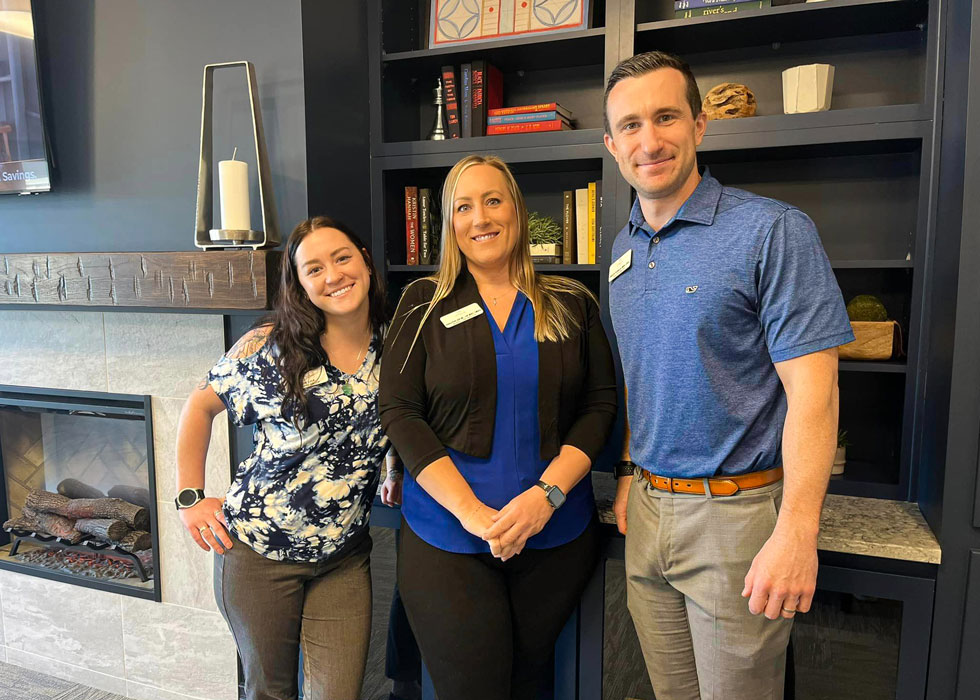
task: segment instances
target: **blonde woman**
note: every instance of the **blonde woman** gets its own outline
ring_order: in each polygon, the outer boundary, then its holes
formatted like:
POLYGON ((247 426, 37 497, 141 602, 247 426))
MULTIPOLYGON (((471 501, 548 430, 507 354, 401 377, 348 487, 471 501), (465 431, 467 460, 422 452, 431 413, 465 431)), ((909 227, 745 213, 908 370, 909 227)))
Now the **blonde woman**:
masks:
POLYGON ((409 285, 402 298, 386 342, 379 402, 382 424, 405 464, 398 585, 438 697, 496 700, 534 698, 554 674, 548 666, 555 641, 593 571, 598 555, 594 500, 588 474, 611 429, 617 409, 613 362, 594 296, 577 281, 535 274, 529 251, 527 210, 509 167, 496 157, 466 156, 451 169, 443 189, 442 258, 437 274, 409 285))

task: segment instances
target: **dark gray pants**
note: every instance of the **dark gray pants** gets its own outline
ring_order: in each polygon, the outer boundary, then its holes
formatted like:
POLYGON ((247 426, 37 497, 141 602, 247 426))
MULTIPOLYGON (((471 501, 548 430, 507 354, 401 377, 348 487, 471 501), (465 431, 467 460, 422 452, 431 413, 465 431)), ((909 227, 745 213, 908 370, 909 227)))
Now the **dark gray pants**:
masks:
POLYGON ((274 561, 260 555, 239 540, 223 555, 215 555, 214 582, 216 601, 233 634, 244 669, 247 700, 294 700, 298 697, 297 678, 299 650, 302 644, 304 667, 304 695, 306 700, 358 700, 364 675, 371 631, 372 595, 369 556, 372 542, 368 539, 353 552, 336 562, 313 564, 274 561))

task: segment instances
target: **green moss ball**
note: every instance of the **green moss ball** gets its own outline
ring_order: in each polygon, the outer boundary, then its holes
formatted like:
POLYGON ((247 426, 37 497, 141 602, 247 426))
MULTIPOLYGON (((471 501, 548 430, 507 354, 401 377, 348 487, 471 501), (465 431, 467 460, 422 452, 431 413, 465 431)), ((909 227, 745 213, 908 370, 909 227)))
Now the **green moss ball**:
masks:
POLYGON ((846 306, 847 313, 851 321, 859 321, 880 322, 888 320, 888 314, 886 309, 882 302, 875 296, 866 294, 854 297, 846 306))

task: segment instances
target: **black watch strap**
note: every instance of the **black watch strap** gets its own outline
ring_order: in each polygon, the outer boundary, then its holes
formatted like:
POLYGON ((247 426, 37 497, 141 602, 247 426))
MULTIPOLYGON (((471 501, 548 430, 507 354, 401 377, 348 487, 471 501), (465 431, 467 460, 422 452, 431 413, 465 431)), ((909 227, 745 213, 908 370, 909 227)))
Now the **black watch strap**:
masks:
POLYGON ((626 476, 632 476, 635 474, 637 467, 632 461, 626 460, 622 460, 614 466, 614 474, 617 479, 626 476))

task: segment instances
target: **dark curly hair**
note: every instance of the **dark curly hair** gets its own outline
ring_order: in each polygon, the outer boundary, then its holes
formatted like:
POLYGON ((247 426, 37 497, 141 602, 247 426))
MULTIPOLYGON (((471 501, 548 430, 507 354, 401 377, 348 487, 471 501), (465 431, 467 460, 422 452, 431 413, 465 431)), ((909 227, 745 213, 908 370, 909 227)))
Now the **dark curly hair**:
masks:
POLYGON ((257 325, 272 326, 268 337, 278 349, 277 366, 282 377, 283 416, 292 416, 293 422, 307 416, 307 403, 302 380, 306 373, 329 360, 320 343, 320 336, 326 329, 325 313, 312 303, 300 283, 296 267, 295 257, 298 246, 313 231, 323 228, 331 228, 342 232, 361 254, 370 273, 370 284, 368 292, 370 323, 374 334, 380 336, 388 320, 387 299, 383 282, 364 243, 351 229, 341 222, 326 216, 316 216, 299 223, 288 238, 281 266, 280 284, 272 312, 257 325))

